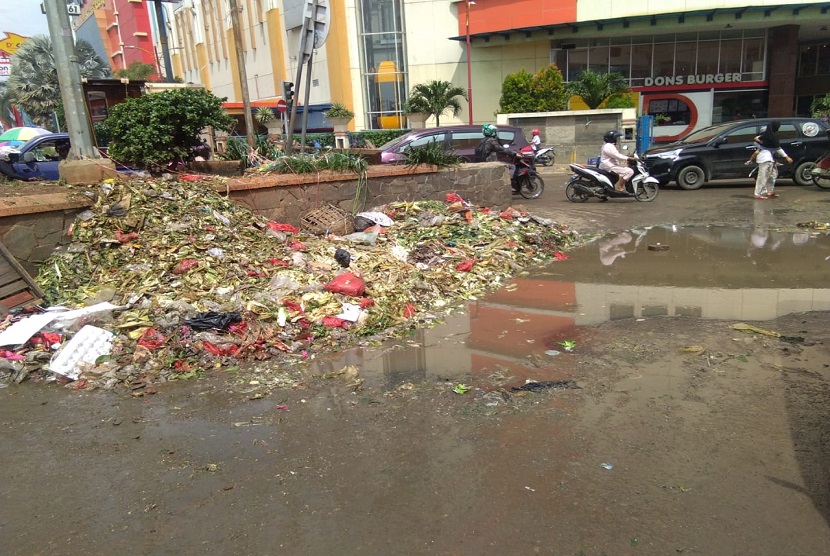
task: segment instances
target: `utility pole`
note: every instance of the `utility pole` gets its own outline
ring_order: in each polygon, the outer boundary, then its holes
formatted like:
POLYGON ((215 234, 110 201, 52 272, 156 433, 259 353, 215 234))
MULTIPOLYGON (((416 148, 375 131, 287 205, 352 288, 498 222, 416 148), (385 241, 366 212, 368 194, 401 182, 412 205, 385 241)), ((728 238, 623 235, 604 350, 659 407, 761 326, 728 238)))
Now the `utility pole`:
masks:
POLYGON ((254 149, 256 145, 255 138, 255 133, 248 87, 246 66, 245 65, 245 56, 243 51, 242 36, 239 20, 239 11, 237 0, 229 0, 232 28, 241 84, 241 88, 244 116, 247 134, 247 141, 250 148, 254 149))
POLYGON ((68 158, 74 159, 93 158, 100 158, 100 154, 94 146, 86 106, 82 89, 80 71, 65 0, 44 0, 44 7, 46 12, 49 31, 52 43, 61 96, 71 143, 71 150, 68 158))

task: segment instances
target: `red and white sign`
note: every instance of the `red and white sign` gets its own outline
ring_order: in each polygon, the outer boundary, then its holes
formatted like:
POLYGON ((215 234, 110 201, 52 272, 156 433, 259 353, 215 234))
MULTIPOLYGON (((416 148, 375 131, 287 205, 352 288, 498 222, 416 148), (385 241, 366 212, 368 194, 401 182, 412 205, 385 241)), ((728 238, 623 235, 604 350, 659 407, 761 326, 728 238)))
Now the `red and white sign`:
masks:
POLYGON ((279 99, 276 104, 276 108, 279 112, 284 114, 286 112, 287 106, 286 101, 283 99, 279 99))

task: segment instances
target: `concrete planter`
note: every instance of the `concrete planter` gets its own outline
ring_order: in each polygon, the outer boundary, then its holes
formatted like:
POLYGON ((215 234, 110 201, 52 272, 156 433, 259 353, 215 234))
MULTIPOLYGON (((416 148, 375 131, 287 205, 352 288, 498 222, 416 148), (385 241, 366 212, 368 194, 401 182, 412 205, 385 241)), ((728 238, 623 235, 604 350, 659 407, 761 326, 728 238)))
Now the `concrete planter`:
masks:
POLYGON ((349 122, 354 118, 350 117, 341 117, 339 118, 335 117, 333 118, 327 118, 332 124, 335 132, 339 132, 343 133, 348 132, 348 126, 349 122))
POLYGON ((211 160, 209 161, 191 161, 188 165, 190 169, 196 172, 224 176, 241 176, 243 172, 242 160, 211 160))
POLYGON ((426 121, 429 118, 430 114, 424 113, 408 113, 404 115, 407 117, 411 129, 424 129, 426 121))

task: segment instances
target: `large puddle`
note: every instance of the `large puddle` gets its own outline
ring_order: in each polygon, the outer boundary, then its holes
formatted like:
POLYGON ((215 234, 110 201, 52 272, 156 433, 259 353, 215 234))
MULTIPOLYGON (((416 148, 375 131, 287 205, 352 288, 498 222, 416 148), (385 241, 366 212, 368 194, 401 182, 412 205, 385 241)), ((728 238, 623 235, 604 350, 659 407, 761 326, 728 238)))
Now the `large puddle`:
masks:
POLYGON ((323 374, 353 364, 370 387, 393 389, 405 383, 473 376, 496 386, 521 384, 525 380, 559 380, 569 377, 562 341, 587 339, 591 325, 618 319, 667 318, 678 316, 741 321, 764 321, 791 313, 830 309, 830 237, 823 234, 799 233, 725 227, 653 227, 606 236, 569 253, 569 259, 536 269, 481 300, 467 302, 466 310, 448 317, 445 324, 378 347, 353 349, 314 361, 312 371, 323 374))

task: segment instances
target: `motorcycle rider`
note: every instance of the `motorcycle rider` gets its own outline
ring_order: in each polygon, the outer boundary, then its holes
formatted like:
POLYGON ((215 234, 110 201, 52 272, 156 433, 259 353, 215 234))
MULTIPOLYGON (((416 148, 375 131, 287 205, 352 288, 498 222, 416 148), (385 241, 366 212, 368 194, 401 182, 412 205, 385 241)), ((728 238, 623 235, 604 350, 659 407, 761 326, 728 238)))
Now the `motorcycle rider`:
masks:
POLYGON ((541 146, 540 132, 539 129, 532 129, 532 138, 530 144, 532 148, 535 156, 541 146))
POLYGON ((484 137, 475 151, 477 162, 490 162, 497 161, 497 153, 510 153, 510 151, 502 146, 497 139, 497 134, 498 130, 496 126, 492 124, 485 124, 482 128, 482 132, 484 137))
POLYGON ((634 174, 634 170, 627 166, 627 161, 634 160, 634 158, 619 152, 616 146, 617 141, 622 135, 619 131, 613 130, 609 130, 603 135, 604 143, 600 155, 600 168, 615 173, 619 178, 615 186, 615 190, 621 192, 625 191, 625 183, 632 178, 634 174), (626 164, 624 167, 619 164, 626 164))

